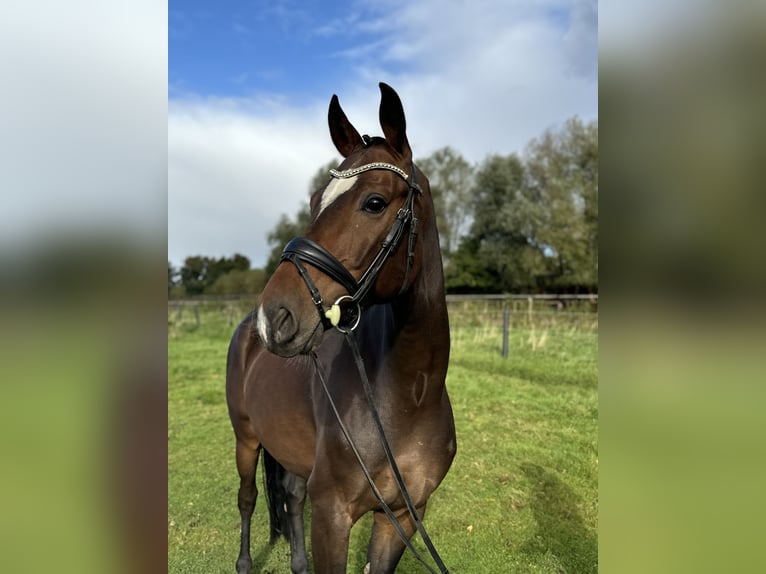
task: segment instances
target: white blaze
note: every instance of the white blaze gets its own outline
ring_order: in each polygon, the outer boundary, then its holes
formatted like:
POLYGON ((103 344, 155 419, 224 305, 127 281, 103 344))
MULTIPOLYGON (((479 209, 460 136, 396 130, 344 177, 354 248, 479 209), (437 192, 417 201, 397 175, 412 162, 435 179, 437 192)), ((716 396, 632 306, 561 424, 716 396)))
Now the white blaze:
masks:
POLYGON ((319 215, 328 206, 344 193, 353 187, 358 177, 357 175, 349 178, 333 178, 324 191, 322 197, 319 210, 319 215))
POLYGON ((262 341, 267 343, 267 334, 268 336, 266 320, 264 314, 262 305, 260 305, 257 314, 257 329, 262 341))

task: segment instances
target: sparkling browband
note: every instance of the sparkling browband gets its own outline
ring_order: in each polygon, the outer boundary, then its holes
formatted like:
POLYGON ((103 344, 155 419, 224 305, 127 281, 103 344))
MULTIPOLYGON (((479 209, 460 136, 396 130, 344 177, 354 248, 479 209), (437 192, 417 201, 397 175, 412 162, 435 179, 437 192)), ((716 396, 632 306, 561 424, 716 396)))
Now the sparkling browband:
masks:
POLYGON ((395 172, 396 173, 406 180, 408 180, 408 175, 400 168, 391 164, 383 162, 372 162, 358 167, 340 171, 333 169, 328 170, 332 176, 336 178, 340 178, 344 179, 353 177, 364 172, 375 169, 383 169, 395 172))

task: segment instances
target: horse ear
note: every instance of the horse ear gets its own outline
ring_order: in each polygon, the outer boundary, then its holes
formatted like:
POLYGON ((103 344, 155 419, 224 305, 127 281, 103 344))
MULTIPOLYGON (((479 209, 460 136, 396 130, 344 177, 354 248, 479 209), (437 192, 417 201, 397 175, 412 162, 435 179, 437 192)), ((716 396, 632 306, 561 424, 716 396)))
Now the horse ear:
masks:
POLYGON ((332 140, 336 148, 344 158, 348 157, 357 147, 364 145, 361 136, 350 122, 340 106, 337 95, 333 95, 330 104, 328 112, 328 121, 332 140))
POLYGON ((381 100, 379 114, 380 123, 387 141, 395 150, 404 156, 409 158, 412 154, 406 135, 406 122, 403 107, 400 99, 397 93, 388 85, 382 82, 379 85, 381 92, 381 100))

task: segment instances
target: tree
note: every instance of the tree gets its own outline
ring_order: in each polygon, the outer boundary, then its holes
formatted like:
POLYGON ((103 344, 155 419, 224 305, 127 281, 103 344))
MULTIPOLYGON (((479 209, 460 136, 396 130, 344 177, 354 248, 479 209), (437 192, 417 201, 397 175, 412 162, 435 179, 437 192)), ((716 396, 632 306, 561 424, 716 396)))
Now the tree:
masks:
POLYGON ((221 295, 230 295, 253 294, 261 292, 265 286, 266 280, 266 272, 262 269, 235 269, 223 275, 219 276, 216 280, 205 292, 210 294, 221 295))
POLYGON ((498 290, 499 279, 478 257, 479 239, 470 235, 462 238, 459 246, 453 254, 445 267, 445 289, 451 293, 490 293, 498 290))
POLYGON ((187 295, 198 295, 203 293, 216 282, 219 277, 236 270, 247 271, 250 267, 250 261, 247 257, 240 254, 236 254, 230 258, 222 257, 218 259, 206 256, 192 256, 186 258, 180 272, 180 279, 187 295))
POLYGON ((188 295, 197 295, 203 292, 206 284, 205 279, 207 275, 211 260, 211 258, 204 256, 191 256, 186 258, 180 272, 181 279, 181 283, 184 287, 185 291, 188 295))
POLYGON ((466 227, 472 213, 471 192, 474 169, 457 151, 448 146, 436 151, 429 156, 416 162, 428 178, 435 206, 441 246, 443 255, 448 260, 457 248, 460 238, 468 231, 466 227))
POLYGON ((210 284, 214 283, 217 278, 233 271, 246 271, 250 269, 250 260, 246 256, 239 254, 235 254, 230 258, 223 257, 215 261, 212 271, 213 275, 210 279, 210 284))
POLYGON ((559 133, 547 131, 541 138, 531 142, 526 149, 527 185, 546 208, 545 222, 538 231, 538 241, 548 247, 548 259, 555 261, 547 286, 562 289, 579 289, 596 290, 598 282, 598 128, 595 122, 585 124, 577 118, 569 119, 559 133))
POLYGON ((567 121, 560 132, 548 131, 527 146, 524 156, 491 156, 482 163, 475 176, 473 193, 474 219, 467 237, 446 269, 446 285, 451 290, 537 291, 596 290, 598 285, 598 132, 596 123, 584 124, 576 117, 567 121))
POLYGON ((492 289, 499 291, 532 290, 536 288, 535 277, 546 272, 545 247, 537 241, 537 231, 543 217, 543 207, 525 185, 526 170, 522 160, 515 154, 507 156, 491 156, 483 162, 476 175, 473 192, 474 218, 471 228, 472 240, 465 244, 475 249, 474 255, 495 281, 492 289))

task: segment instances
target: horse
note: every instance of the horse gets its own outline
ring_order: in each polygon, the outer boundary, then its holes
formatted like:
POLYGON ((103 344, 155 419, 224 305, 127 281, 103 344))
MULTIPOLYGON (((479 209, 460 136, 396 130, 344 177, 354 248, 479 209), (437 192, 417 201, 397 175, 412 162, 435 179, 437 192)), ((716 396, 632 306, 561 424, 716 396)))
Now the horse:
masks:
POLYGON ((384 137, 361 136, 343 112, 336 94, 331 98, 328 114, 330 137, 343 159, 326 187, 313 193, 310 200, 311 220, 304 236, 291 241, 253 309, 234 331, 227 357, 226 396, 236 442, 236 464, 239 475, 238 506, 241 519, 241 545, 235 568, 238 574, 251 572, 250 526, 257 495, 255 476, 260 453, 264 455, 265 486, 270 514, 271 544, 283 534, 290 544, 292 573, 309 573, 302 514, 307 494, 311 502, 310 536, 314 571, 319 574, 346 574, 350 529, 365 513, 374 513, 365 573, 394 573, 407 544, 416 527, 384 453, 360 384, 360 374, 344 334, 353 329, 382 426, 414 507, 422 519, 429 498, 447 474, 456 452, 454 417, 445 382, 450 352, 450 339, 443 270, 435 212, 428 179, 415 165, 407 136, 404 110, 397 92, 382 82, 379 118, 384 137), (334 409, 346 427, 393 520, 383 510, 340 428, 334 409))

